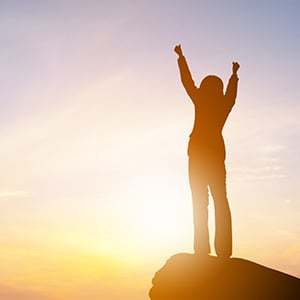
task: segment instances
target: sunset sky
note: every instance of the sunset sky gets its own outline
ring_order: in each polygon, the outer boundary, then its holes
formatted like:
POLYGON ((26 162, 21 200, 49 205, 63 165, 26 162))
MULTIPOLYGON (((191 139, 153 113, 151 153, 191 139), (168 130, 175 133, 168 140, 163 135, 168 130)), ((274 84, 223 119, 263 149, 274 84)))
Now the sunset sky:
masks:
MULTIPOLYGON (((207 74, 218 74, 227 84, 233 60, 240 62, 238 99, 224 130, 227 149, 228 193, 233 216, 234 256, 248 259, 296 276, 300 276, 300 117, 300 2, 295 0, 279 1, 103 1, 57 1, 32 1, 0 0, 0 102, 0 163, 2 171, 0 175, 0 300, 47 300, 146 300, 152 277, 170 256, 180 252, 192 252, 192 207, 187 172, 187 144, 193 121, 193 107, 180 83, 173 45, 181 43, 196 83, 207 74)), ((214 220, 211 214, 210 222, 212 229, 214 220)))

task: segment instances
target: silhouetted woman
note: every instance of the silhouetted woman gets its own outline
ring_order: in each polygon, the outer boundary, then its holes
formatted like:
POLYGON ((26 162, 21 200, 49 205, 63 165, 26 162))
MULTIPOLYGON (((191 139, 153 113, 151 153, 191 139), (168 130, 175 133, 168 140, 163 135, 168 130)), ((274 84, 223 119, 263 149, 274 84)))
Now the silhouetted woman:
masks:
POLYGON ((195 85, 180 45, 177 45, 174 50, 178 55, 178 62, 182 84, 194 104, 195 110, 195 117, 194 126, 190 138, 188 147, 189 165, 189 178, 193 201, 194 229, 194 250, 196 255, 206 255, 210 253, 208 222, 208 186, 214 200, 216 228, 215 241, 215 247, 217 255, 221 257, 230 257, 232 253, 232 238, 231 215, 226 192, 225 146, 222 131, 226 120, 235 102, 237 93, 238 79, 237 72, 239 68, 239 64, 234 62, 232 68, 233 73, 230 78, 225 94, 223 91, 223 82, 219 77, 211 75, 204 78, 198 89, 195 85))

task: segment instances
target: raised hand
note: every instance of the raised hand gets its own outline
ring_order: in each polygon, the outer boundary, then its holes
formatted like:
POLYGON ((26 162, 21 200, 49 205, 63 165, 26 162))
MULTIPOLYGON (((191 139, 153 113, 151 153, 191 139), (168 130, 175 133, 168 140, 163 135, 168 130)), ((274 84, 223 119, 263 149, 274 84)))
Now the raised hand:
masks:
POLYGON ((237 74, 237 72, 240 67, 239 63, 237 62, 233 62, 232 65, 232 70, 233 74, 237 74))
POLYGON ((181 47, 181 44, 179 44, 175 46, 174 51, 179 55, 177 56, 182 56, 183 54, 181 47))

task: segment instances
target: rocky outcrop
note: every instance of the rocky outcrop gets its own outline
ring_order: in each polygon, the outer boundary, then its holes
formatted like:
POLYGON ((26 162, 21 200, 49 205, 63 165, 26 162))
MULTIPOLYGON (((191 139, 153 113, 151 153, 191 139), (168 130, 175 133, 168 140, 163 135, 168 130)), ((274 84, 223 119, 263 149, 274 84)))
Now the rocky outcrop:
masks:
POLYGON ((300 299, 300 279, 289 275, 243 259, 238 258, 222 259, 212 256, 200 257, 190 254, 181 253, 174 256, 169 259, 161 270, 158 271, 153 279, 153 286, 149 293, 151 300, 249 300, 286 299, 293 300, 300 299))

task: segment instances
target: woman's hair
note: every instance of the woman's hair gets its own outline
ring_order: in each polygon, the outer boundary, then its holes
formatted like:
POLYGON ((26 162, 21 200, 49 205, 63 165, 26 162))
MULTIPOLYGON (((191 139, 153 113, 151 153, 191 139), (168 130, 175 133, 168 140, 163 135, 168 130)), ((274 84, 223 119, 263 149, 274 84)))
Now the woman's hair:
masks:
POLYGON ((203 95, 205 97, 219 97, 224 96, 223 88, 223 84, 222 80, 218 77, 214 75, 208 75, 210 76, 206 76, 202 81, 199 88, 201 95, 203 95))

